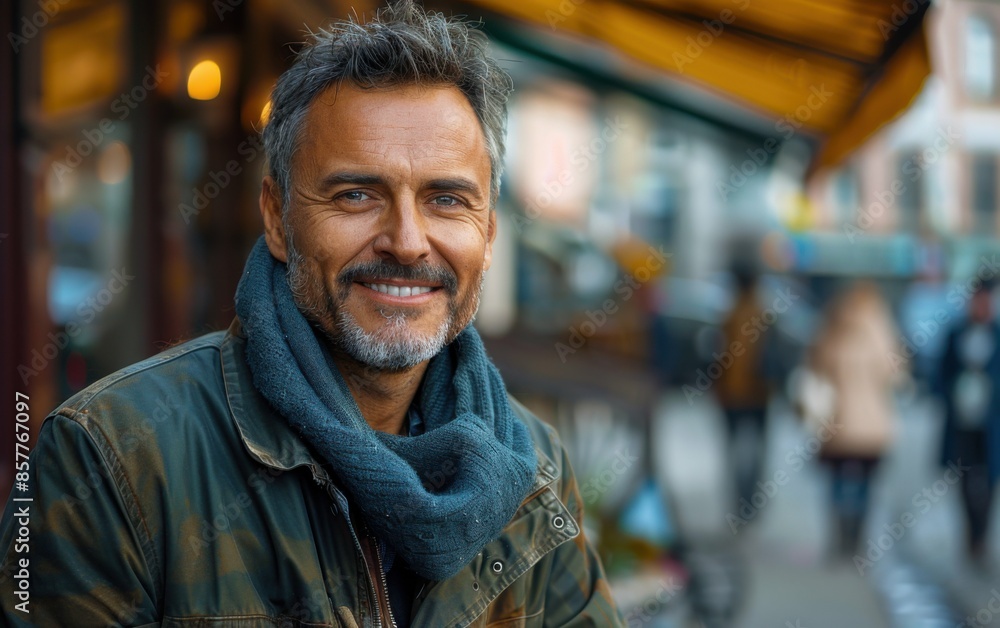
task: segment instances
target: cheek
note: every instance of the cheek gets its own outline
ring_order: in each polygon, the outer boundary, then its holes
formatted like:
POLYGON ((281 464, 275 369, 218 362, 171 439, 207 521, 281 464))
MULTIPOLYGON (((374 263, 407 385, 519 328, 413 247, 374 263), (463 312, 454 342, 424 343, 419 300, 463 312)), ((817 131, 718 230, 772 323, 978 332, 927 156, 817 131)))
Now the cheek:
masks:
POLYGON ((310 254, 321 261, 334 256, 350 256, 352 250, 357 249, 370 240, 375 229, 375 216, 368 214, 352 214, 338 213, 328 208, 313 208, 312 213, 297 224, 294 232, 296 244, 300 241, 307 243, 310 254))
POLYGON ((322 273, 325 282, 335 282, 340 272, 353 261, 360 257, 368 241, 363 235, 349 228, 343 228, 334 221, 329 221, 331 225, 316 226, 309 235, 309 250, 302 253, 312 260, 317 271, 322 273))
POLYGON ((474 246, 460 247, 451 247, 450 249, 441 251, 442 255, 451 268, 456 273, 461 288, 467 288, 473 284, 477 285, 484 266, 484 248, 480 243, 474 246))
POLYGON ((441 229, 435 243, 435 247, 440 254, 448 263, 460 278, 472 278, 477 280, 483 269, 485 259, 487 226, 469 222, 463 222, 459 224, 451 225, 446 229, 441 229))

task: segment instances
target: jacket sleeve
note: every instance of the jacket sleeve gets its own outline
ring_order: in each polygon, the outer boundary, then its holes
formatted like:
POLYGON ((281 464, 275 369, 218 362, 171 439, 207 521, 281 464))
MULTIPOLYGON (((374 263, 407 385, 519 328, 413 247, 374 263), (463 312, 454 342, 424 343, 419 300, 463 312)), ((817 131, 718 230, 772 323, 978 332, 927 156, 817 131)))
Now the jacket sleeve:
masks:
POLYGON ((544 625, 548 627, 582 628, 587 627, 616 627, 625 626, 613 600, 606 576, 599 558, 591 543, 586 539, 583 526, 583 503, 577 483, 565 450, 560 444, 559 450, 562 460, 562 479, 560 487, 560 498, 573 515, 580 532, 576 537, 555 549, 546 596, 544 625))
POLYGON ((932 385, 932 392, 940 398, 944 420, 942 426, 941 442, 939 460, 940 465, 944 467, 956 456, 955 416, 954 409, 954 387, 955 379, 959 371, 957 348, 958 333, 954 329, 949 331, 941 358, 934 373, 934 379, 932 385))
POLYGON ((110 447, 100 447, 101 435, 94 437, 77 421, 57 414, 45 421, 29 460, 28 491, 13 491, 0 522, 0 556, 4 565, 0 572, 0 625, 27 626, 139 626, 156 622, 155 584, 143 550, 143 536, 136 532, 135 522, 143 520, 127 480, 110 447), (33 501, 12 501, 29 496, 33 501))

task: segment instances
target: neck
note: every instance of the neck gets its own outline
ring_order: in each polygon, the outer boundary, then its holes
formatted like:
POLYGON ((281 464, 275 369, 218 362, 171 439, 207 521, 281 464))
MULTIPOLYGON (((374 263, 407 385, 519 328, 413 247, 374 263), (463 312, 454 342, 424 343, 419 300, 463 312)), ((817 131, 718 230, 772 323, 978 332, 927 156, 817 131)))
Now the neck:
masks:
POLYGON ((403 434, 406 424, 407 412, 420 385, 427 366, 427 361, 407 370, 392 372, 380 370, 359 362, 341 352, 335 352, 336 364, 363 416, 372 429, 391 434, 403 434))

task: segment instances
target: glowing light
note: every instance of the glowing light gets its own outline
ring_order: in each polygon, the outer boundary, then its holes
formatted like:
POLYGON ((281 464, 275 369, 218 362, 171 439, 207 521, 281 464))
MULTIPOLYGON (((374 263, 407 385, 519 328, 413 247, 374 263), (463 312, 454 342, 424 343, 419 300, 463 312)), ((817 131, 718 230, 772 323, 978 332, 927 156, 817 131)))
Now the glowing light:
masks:
POLYGON ((266 125, 270 115, 271 109, 271 102, 269 99, 264 105, 261 111, 259 118, 260 125, 262 129, 266 125))
POLYGON ((191 71, 188 78, 187 88, 190 98, 198 100, 210 100, 216 98, 221 90, 221 69, 215 61, 206 60, 197 64, 191 71))

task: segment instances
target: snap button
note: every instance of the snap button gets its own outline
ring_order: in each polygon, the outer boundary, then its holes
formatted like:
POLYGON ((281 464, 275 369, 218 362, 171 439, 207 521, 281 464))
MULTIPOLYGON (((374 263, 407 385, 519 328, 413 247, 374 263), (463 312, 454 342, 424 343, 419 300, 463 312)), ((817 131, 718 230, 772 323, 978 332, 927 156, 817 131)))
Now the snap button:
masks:
POLYGON ((554 528, 558 529, 562 529, 565 525, 565 521, 562 516, 556 515, 552 520, 552 524, 554 528))
POLYGON ((494 573, 499 574, 501 573, 503 569, 503 565, 501 561, 494 561, 492 564, 492 569, 494 573))

